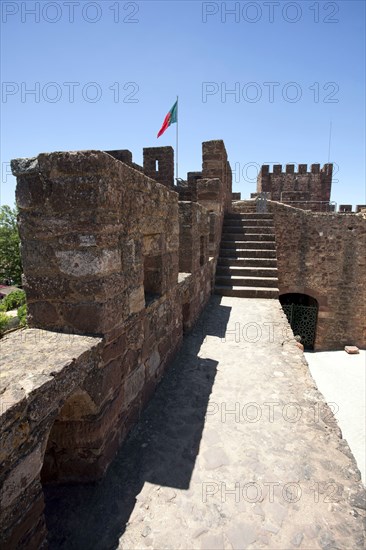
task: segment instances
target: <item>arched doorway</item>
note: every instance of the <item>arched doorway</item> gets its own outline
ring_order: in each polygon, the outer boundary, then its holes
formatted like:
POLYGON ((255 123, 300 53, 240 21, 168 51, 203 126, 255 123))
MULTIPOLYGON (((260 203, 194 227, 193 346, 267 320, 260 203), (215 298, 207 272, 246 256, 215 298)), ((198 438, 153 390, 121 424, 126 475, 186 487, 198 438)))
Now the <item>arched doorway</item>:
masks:
POLYGON ((295 336, 301 336, 301 342, 306 350, 313 350, 315 341, 319 306, 317 300, 309 295, 297 293, 288 293, 280 296, 280 302, 295 336))

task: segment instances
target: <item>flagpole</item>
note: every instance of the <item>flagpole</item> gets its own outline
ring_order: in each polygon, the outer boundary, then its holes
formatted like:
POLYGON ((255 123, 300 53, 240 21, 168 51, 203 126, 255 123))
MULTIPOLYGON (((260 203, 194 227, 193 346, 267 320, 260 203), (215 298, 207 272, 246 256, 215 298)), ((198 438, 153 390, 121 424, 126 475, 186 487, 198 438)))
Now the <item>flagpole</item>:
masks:
POLYGON ((329 136, 328 153, 328 164, 330 161, 331 144, 332 130, 332 120, 330 123, 329 136))
POLYGON ((178 113, 179 108, 178 99, 178 94, 177 97, 177 115, 176 134, 176 181, 177 183, 178 175, 178 131, 179 115, 179 111, 178 113))

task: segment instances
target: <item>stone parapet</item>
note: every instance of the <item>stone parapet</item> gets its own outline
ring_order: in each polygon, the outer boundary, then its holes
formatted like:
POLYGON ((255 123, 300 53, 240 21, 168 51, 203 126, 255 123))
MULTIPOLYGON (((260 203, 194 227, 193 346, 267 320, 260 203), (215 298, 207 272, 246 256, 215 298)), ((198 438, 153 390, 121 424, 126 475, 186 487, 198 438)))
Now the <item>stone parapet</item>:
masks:
MULTIPOLYGON (((40 548, 46 531, 43 513, 44 506, 41 479, 56 464, 51 464, 52 455, 48 452, 46 464, 44 460, 47 445, 49 449, 53 444, 49 437, 56 418, 62 414, 75 424, 92 413, 95 407, 84 386, 88 377, 101 367, 102 340, 99 338, 45 331, 37 329, 28 329, 11 333, 1 340, 1 362, 0 395, 1 413, 0 420, 1 442, 0 456, 1 468, 0 478, 1 528, 1 543, 4 548, 40 548)), ((73 448, 64 449, 63 460, 73 462, 80 443, 72 432, 68 435, 73 441, 73 448)))
POLYGON ((312 212, 271 201, 267 204, 273 214, 276 234, 277 259, 280 294, 291 293, 305 294, 317 300, 319 308, 315 347, 316 351, 342 349, 345 345, 354 344, 361 348, 366 347, 366 328, 365 317, 366 289, 364 283, 364 274, 366 266, 366 221, 361 215, 312 212))
POLYGON ((144 148, 143 153, 143 167, 145 174, 160 183, 169 188, 173 188, 174 184, 174 151, 172 147, 169 146, 165 147, 156 147, 144 148))
MULTIPOLYGON (((23 331, 23 340, 18 343, 17 332, 4 340, 5 364, 10 374, 12 362, 21 357, 18 370, 13 370, 1 399, 21 399, 22 406, 12 420, 19 445, 11 439, 3 451, 6 467, 2 472, 6 487, 15 487, 17 492, 7 489, 5 518, 2 524, 2 536, 10 548, 19 544, 37 548, 43 546, 44 534, 42 483, 91 482, 103 476, 118 449, 153 393, 167 366, 181 344, 184 332, 191 329, 211 294, 216 259, 211 257, 211 250, 217 251, 220 243, 222 219, 228 195, 228 180, 222 181, 218 177, 202 178, 200 173, 189 176, 196 202, 178 202, 179 195, 173 187, 173 149, 169 147, 144 149, 144 169, 134 164, 129 150, 63 152, 42 154, 35 158, 13 160, 12 169, 17 178, 17 199, 25 291, 27 296, 29 330, 23 331), (43 333, 44 343, 35 350, 27 345, 28 340, 43 333), (32 406, 27 405, 19 385, 32 389, 32 406), (29 425, 30 412, 33 406, 40 424, 29 425), (22 366, 24 362, 30 369, 24 380, 22 366), (27 482, 23 487, 19 481, 24 472, 27 482), (24 458, 24 465, 18 470, 17 461, 24 458), (89 352, 82 353, 84 344, 91 346, 89 352), (53 334, 59 344, 48 342, 53 334), (64 348, 64 355, 58 353, 58 344, 64 348), (28 447, 24 447, 23 428, 28 447)), ((220 167, 227 166, 226 151, 219 144, 220 167)))

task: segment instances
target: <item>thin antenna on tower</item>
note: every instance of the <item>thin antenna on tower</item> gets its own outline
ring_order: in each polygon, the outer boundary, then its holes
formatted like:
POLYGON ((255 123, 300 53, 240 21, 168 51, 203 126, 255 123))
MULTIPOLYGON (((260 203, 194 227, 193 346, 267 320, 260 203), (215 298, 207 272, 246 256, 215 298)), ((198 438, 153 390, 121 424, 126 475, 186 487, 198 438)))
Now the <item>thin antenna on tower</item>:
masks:
POLYGON ((332 130, 332 120, 330 123, 329 138, 328 155, 328 164, 330 161, 331 144, 332 130))

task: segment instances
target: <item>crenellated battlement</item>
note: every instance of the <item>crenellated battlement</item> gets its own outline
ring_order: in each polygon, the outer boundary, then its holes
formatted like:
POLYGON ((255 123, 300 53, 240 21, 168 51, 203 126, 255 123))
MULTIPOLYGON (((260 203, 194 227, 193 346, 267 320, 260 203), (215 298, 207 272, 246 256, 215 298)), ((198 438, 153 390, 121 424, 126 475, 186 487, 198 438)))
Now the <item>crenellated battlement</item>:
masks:
POLYGON ((274 164, 270 172, 270 165, 262 165, 257 180, 257 194, 265 192, 269 198, 275 201, 283 202, 297 205, 306 209, 317 210, 330 201, 333 167, 332 163, 325 163, 321 169, 320 163, 312 163, 308 172, 308 165, 304 163, 296 165, 291 163, 286 165, 278 164, 274 164))
POLYGON ((11 161, 13 173, 18 179, 16 193, 22 246, 23 286, 27 296, 28 328, 25 334, 10 336, 3 347, 0 386, 1 439, 2 443, 0 546, 6 548, 42 548, 46 538, 42 483, 94 482, 103 476, 117 450, 150 398, 170 361, 180 347, 184 332, 191 330, 211 295, 220 246, 224 214, 231 208, 232 180, 224 142, 216 140, 202 143, 202 171, 189 173, 187 182, 180 180, 174 185, 174 151, 171 146, 143 148, 143 166, 134 163, 131 151, 124 149, 45 153, 32 158, 11 161))
POLYGON ((274 164, 271 172, 270 169, 270 165, 262 165, 260 172, 260 175, 283 175, 287 174, 302 175, 320 174, 321 173, 325 174, 328 176, 332 174, 333 168, 333 163, 325 163, 321 169, 319 163, 315 163, 310 165, 310 170, 308 171, 308 164, 288 164, 284 165, 280 164, 274 164), (297 167, 295 170, 295 166, 297 167))

